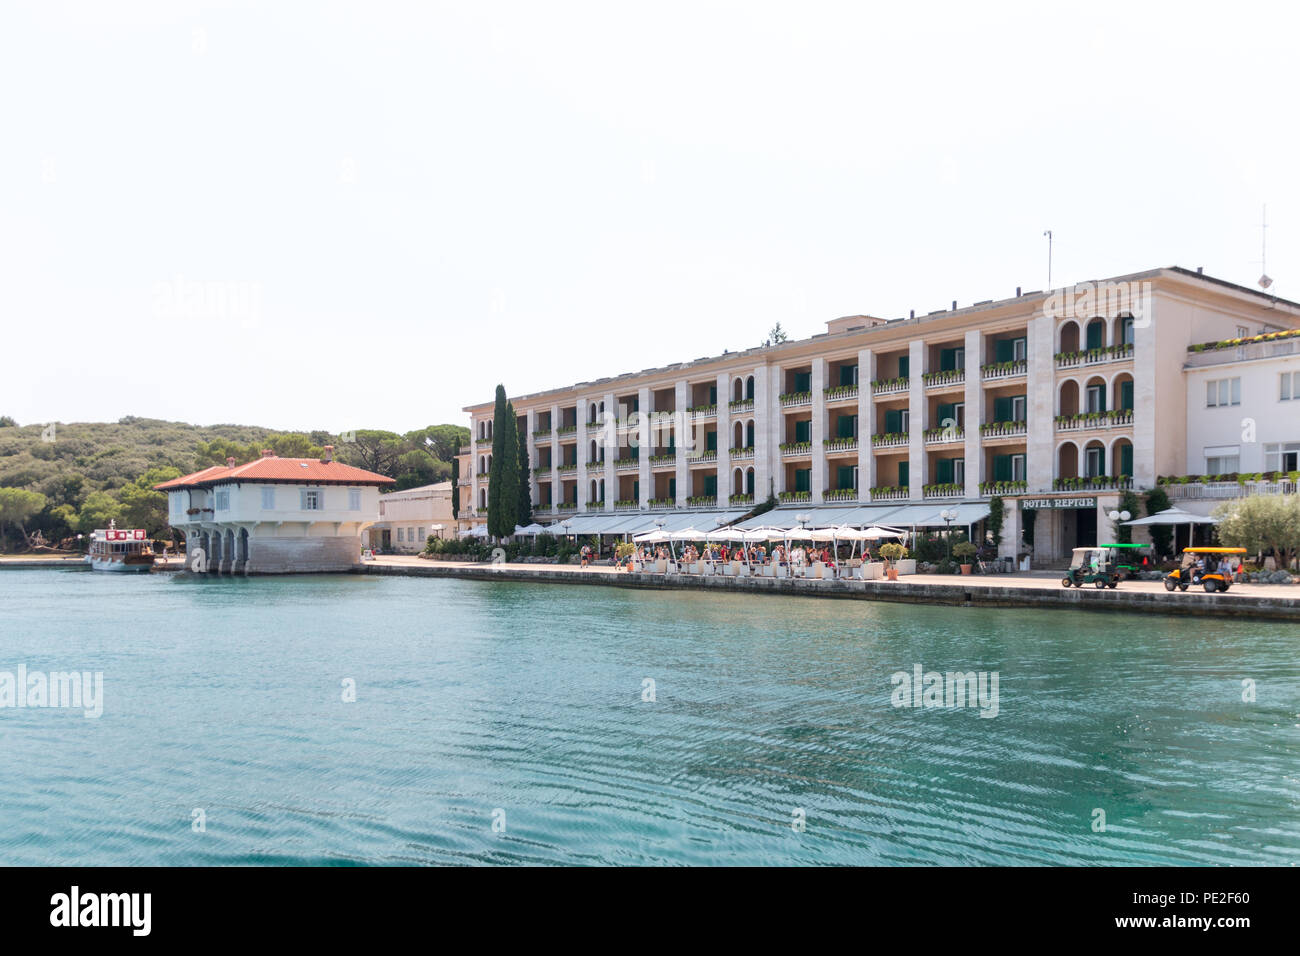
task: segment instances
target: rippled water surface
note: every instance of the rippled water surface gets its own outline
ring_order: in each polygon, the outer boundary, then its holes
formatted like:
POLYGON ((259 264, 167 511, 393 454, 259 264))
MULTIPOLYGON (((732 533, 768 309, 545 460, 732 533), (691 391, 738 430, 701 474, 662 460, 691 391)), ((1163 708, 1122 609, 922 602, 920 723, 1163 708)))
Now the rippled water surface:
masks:
POLYGON ((0 671, 102 670, 105 700, 99 720, 69 710, 0 709, 0 862, 32 864, 465 863, 806 864, 1290 864, 1300 860, 1300 635, 1287 624, 1038 611, 963 609, 844 601, 364 576, 207 580, 184 575, 125 576, 52 570, 0 571, 0 671), (926 669, 998 671, 999 713, 983 720, 977 710, 894 708, 890 675, 919 663, 926 669), (1257 703, 1242 702, 1244 678, 1257 681, 1257 703), (356 681, 356 703, 341 700, 348 677, 356 681), (1093 832, 1094 810, 1105 810, 1106 832, 1093 832), (205 833, 190 825, 195 808, 205 811, 205 833), (655 701, 642 700, 646 678, 654 680, 655 701), (797 807, 807 816, 803 833, 792 827, 797 807), (496 810, 504 811, 505 832, 492 829, 496 810))

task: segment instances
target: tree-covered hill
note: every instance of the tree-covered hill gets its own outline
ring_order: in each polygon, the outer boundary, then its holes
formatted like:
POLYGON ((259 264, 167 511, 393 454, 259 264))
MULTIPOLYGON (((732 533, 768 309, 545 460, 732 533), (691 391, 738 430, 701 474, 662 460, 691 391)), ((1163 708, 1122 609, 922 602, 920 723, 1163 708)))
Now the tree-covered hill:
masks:
POLYGON ((110 518, 161 535, 166 527, 166 496, 151 490, 154 483, 224 462, 233 455, 240 463, 255 459, 265 447, 284 457, 319 457, 325 444, 335 445, 338 459, 396 478, 398 488, 412 487, 450 478, 455 451, 469 440, 467 427, 442 424, 402 434, 379 430, 360 430, 340 436, 326 431, 286 432, 255 426, 231 425, 200 426, 131 416, 114 423, 61 423, 20 426, 7 416, 0 416, 0 548, 28 545, 37 531, 51 543, 105 525, 110 518))

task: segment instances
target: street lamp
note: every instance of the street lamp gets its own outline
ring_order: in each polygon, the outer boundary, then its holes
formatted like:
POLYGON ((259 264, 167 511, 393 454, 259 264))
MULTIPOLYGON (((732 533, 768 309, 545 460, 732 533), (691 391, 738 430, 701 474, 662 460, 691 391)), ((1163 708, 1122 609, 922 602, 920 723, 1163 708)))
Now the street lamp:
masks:
POLYGON ((796 514, 795 519, 799 522, 801 530, 806 530, 806 525, 812 520, 812 516, 808 514, 796 514))
POLYGON ((959 517, 959 513, 954 509, 945 509, 941 511, 940 516, 947 524, 947 560, 951 562, 952 551, 951 534, 951 524, 959 517))
POLYGON ((1108 515, 1112 523, 1126 522, 1130 520, 1131 516, 1130 512, 1126 510, 1111 510, 1108 515))

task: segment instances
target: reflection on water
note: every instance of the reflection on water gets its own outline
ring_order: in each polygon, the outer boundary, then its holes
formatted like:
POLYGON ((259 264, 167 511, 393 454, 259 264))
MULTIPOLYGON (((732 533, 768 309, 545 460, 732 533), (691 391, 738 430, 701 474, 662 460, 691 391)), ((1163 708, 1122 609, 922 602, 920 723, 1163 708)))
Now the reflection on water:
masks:
POLYGON ((37 570, 0 573, 0 667, 104 672, 104 716, 92 721, 71 710, 0 709, 0 860, 9 863, 976 863, 1287 864, 1300 859, 1297 650, 1294 629, 1280 623, 1167 621, 1147 616, 934 607, 776 597, 360 576, 212 580, 183 575, 113 576, 37 570), (923 670, 999 672, 998 716, 986 720, 973 708, 895 708, 891 674, 923 670), (1257 680, 1257 702, 1241 701, 1244 678, 1257 680), (193 810, 204 810, 206 831, 191 828, 193 810), (1093 832, 1096 809, 1105 810, 1106 832, 1093 832), (355 681, 356 702, 342 700, 348 679, 355 681))

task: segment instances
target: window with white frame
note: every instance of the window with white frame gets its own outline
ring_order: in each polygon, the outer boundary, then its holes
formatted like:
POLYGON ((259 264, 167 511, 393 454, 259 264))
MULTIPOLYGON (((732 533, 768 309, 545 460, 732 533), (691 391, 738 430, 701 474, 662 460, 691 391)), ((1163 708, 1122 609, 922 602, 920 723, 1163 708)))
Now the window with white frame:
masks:
MULTIPOLYGON (((1023 481, 1027 480, 1026 454, 1016 454, 1011 456, 1012 481, 1023 481)), ((963 473, 964 471, 964 461, 963 463, 963 473)))
POLYGON ((1219 475, 1235 473, 1240 470, 1240 446, 1216 446, 1204 448, 1204 458, 1205 462, 1204 475, 1219 475))
POLYGON ((953 484, 960 485, 965 485, 965 463, 964 458, 955 458, 953 461, 953 484))
POLYGON ((1280 401, 1300 400, 1300 371, 1294 372, 1281 372, 1280 379, 1279 397, 1280 401))
POLYGON ((1285 472, 1300 471, 1300 441, 1291 442, 1266 444, 1264 447, 1265 471, 1278 471, 1285 472))
POLYGON ((1086 449, 1085 456, 1085 472, 1087 477, 1098 477, 1104 475, 1104 450, 1100 447, 1094 446, 1086 449))
POLYGON ((225 511, 230 509, 230 492, 227 490, 217 490, 214 495, 214 508, 218 511, 225 511))
POLYGON ((361 489, 348 489, 348 506, 350 511, 357 511, 361 510, 361 489))
POLYGON ((1020 337, 1013 340, 1012 344, 1014 361, 1023 361, 1027 359, 1027 339, 1024 337, 1020 337))
POLYGON ((1016 395, 1011 398, 1012 421, 1018 422, 1022 422, 1026 421, 1026 396, 1020 395, 1016 395))
POLYGON ((415 543, 418 543, 424 540, 425 536, 425 529, 422 527, 417 527, 416 532, 415 543))
POLYGON ((263 486, 261 490, 261 509, 267 511, 274 510, 275 506, 275 488, 272 486, 263 486))
POLYGON ((398 543, 403 543, 404 539, 404 528, 399 525, 396 529, 396 539, 398 543))
POLYGON ((1217 407, 1238 406, 1241 402, 1241 381, 1240 377, 1207 381, 1206 406, 1210 408, 1217 407))
POLYGON ((1085 392, 1086 398, 1086 411, 1090 413, 1103 411, 1105 400, 1105 386, 1101 384, 1094 384, 1087 387, 1085 392))
POLYGON ((300 491, 301 499, 301 510, 308 511, 323 510, 323 492, 318 489, 304 489, 300 491))

